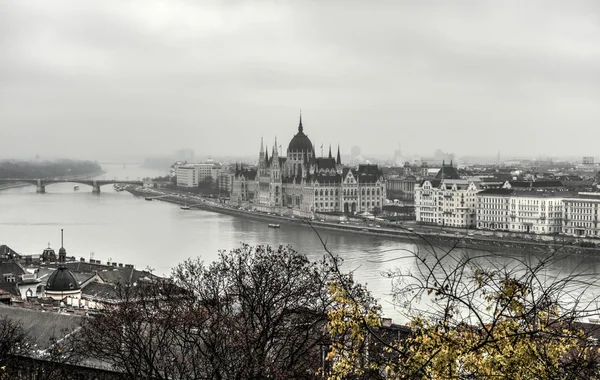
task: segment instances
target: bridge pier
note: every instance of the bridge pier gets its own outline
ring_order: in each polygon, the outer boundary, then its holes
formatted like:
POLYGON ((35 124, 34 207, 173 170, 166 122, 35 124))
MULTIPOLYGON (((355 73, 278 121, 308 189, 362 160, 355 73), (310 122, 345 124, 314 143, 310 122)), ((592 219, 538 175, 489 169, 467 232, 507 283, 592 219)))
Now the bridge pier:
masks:
POLYGON ((45 186, 43 182, 39 179, 36 182, 36 193, 45 193, 45 186))
POLYGON ((92 193, 96 194, 100 194, 100 186, 98 185, 93 185, 92 189, 92 193))

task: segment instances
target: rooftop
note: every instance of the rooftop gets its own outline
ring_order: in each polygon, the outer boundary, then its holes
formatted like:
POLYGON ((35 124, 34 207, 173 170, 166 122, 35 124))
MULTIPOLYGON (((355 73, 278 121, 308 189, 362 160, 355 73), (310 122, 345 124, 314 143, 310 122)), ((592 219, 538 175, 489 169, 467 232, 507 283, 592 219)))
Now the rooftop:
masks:
POLYGON ((81 317, 70 314, 54 312, 45 312, 34 310, 0 305, 0 315, 8 317, 11 320, 22 324, 24 330, 30 338, 38 345, 38 349, 47 349, 51 343, 53 338, 60 339, 77 328, 81 321, 81 317))

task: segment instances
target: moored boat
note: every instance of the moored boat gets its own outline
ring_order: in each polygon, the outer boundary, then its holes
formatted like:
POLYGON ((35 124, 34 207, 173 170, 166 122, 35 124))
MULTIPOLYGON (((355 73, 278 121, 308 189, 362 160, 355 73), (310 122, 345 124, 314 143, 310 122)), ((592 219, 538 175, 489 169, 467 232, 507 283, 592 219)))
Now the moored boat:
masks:
POLYGON ((152 201, 152 198, 150 197, 145 197, 145 200, 148 201, 152 201))
POLYGON ((79 185, 74 185, 74 189, 73 187, 74 191, 78 191, 79 189, 79 185))
POLYGON ((184 205, 180 207, 182 210, 190 210, 190 207, 186 205, 184 205))
POLYGON ((271 228, 280 228, 280 225, 278 224, 268 224, 268 227, 271 228))

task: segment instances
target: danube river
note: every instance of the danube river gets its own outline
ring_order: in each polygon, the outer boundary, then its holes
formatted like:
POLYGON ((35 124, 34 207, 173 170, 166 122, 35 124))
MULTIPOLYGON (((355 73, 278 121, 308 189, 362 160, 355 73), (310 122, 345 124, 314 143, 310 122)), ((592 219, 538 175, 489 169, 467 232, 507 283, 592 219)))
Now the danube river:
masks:
MULTIPOLYGON (((89 259, 133 264, 139 269, 150 267, 158 274, 168 274, 175 265, 189 258, 200 257, 207 264, 217 257, 219 250, 229 250, 239 246, 242 242, 252 244, 290 245, 313 259, 321 258, 325 253, 315 233, 308 228, 283 224, 280 229, 269 229, 266 222, 251 220, 199 210, 182 210, 176 205, 159 201, 147 202, 126 192, 115 192, 111 186, 103 186, 100 195, 92 194, 91 187, 82 184, 79 191, 74 190, 73 183, 47 185, 45 194, 36 194, 34 186, 19 187, 0 191, 0 244, 6 244, 18 252, 25 254, 40 254, 49 243, 55 249, 60 248, 60 228, 65 230, 64 244, 68 254, 89 259)), ((401 314, 391 305, 391 280, 381 275, 384 271, 396 268, 408 269, 414 266, 414 259, 396 259, 407 254, 403 250, 414 250, 417 246, 408 243, 374 237, 327 231, 321 231, 329 248, 344 259, 343 270, 354 271, 356 280, 366 284, 380 301, 386 315, 398 320, 401 314)), ((105 165, 106 174, 98 178, 126 180, 167 174, 131 165, 105 165)), ((556 274, 583 266, 594 273, 600 273, 600 260, 593 258, 571 257, 552 270, 556 274)))

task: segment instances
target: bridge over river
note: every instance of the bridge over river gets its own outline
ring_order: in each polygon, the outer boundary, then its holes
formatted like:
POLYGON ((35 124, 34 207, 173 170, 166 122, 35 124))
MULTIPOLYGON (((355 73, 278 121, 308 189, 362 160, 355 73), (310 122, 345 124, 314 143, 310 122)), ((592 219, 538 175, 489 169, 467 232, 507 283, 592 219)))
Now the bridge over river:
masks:
POLYGON ((92 186, 92 193, 100 193, 100 187, 106 185, 114 184, 135 185, 141 186, 144 185, 144 181, 134 180, 124 180, 84 179, 69 178, 63 179, 33 179, 11 178, 0 179, 0 184, 11 183, 27 183, 36 186, 36 193, 45 193, 45 188, 47 185, 59 183, 74 183, 92 186))

